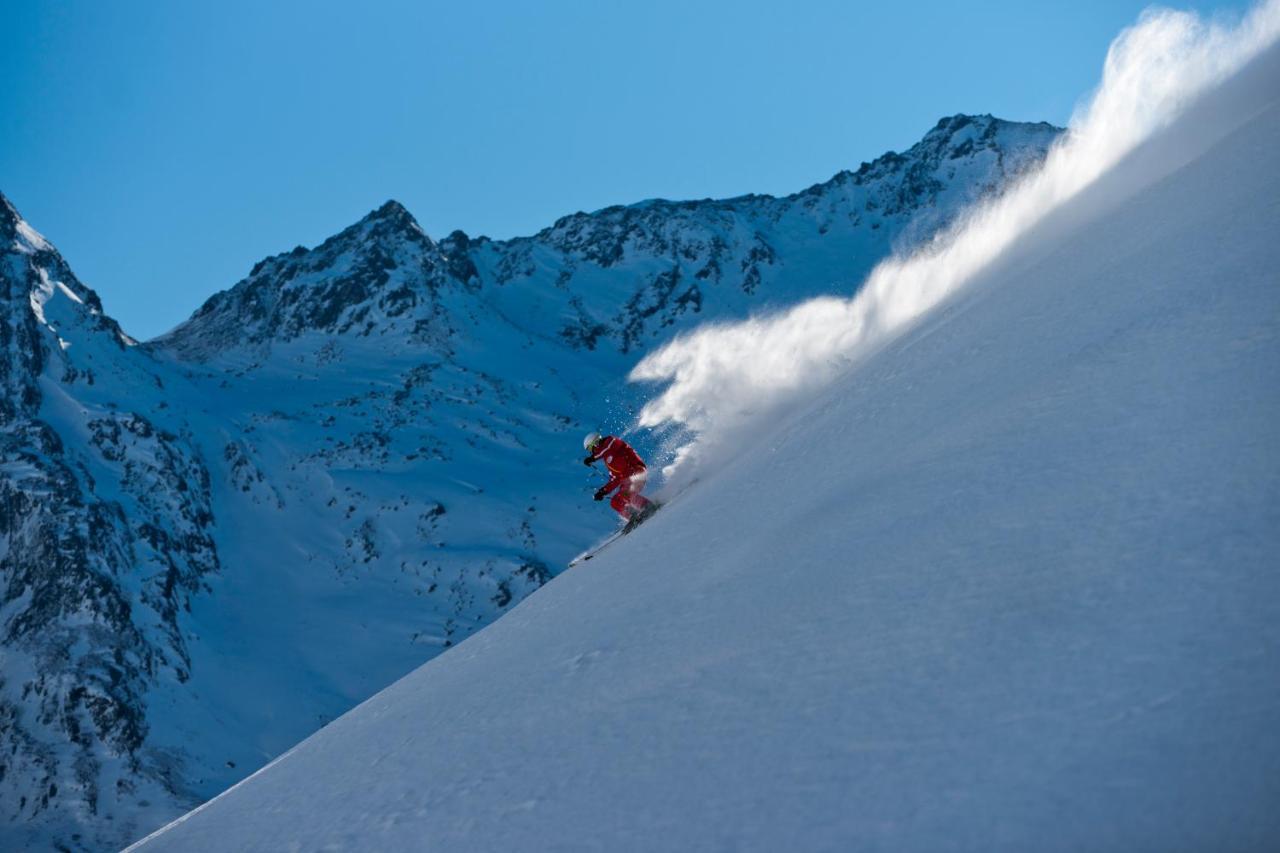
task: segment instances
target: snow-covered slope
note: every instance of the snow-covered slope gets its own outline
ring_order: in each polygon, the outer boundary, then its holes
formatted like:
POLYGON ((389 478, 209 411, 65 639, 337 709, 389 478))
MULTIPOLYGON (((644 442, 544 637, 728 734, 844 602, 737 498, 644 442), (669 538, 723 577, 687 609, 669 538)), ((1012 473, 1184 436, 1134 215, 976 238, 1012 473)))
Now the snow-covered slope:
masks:
MULTIPOLYGON (((1280 262, 1280 106, 1274 49, 1262 67, 1264 100, 1232 115, 1219 141, 1188 154, 1158 181, 1140 149, 937 311, 860 363, 802 411, 764 431, 734 466, 704 477, 667 510, 588 566, 559 577, 494 624, 341 718, 247 781, 141 844, 141 850, 408 849, 1255 850, 1280 841, 1280 678, 1279 488, 1280 262)), ((1197 137, 1185 122, 1162 141, 1197 137)))
POLYGON ((270 257, 161 340, 135 346, 51 246, 0 197, 0 342, 5 395, 0 412, 0 647, 1 847, 107 849, 127 842, 226 788, 352 706, 509 610, 614 521, 590 499, 593 476, 579 465, 581 435, 589 428, 623 428, 641 400, 623 379, 647 348, 704 319, 740 319, 750 312, 824 293, 847 293, 891 248, 924 240, 969 203, 1040 162, 1060 129, 958 115, 940 122, 920 143, 790 197, 646 203, 569 216, 534 237, 502 242, 455 233, 439 242, 424 234, 407 210, 392 201, 320 245, 270 257))

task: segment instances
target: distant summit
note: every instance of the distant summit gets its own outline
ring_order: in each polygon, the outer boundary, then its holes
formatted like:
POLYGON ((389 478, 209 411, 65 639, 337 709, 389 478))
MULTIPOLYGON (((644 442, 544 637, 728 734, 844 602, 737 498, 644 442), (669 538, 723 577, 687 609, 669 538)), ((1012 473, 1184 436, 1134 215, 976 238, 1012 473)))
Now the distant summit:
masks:
POLYGON ((706 314, 743 316, 758 304, 781 303, 818 294, 837 283, 846 291, 896 242, 921 240, 945 224, 956 211, 1037 164, 1062 131, 1050 125, 1007 122, 988 116, 954 116, 943 119, 905 154, 891 153, 790 196, 751 195, 719 200, 670 201, 658 198, 564 217, 532 237, 500 241, 472 239, 458 230, 438 244, 425 234, 406 208, 393 199, 310 251, 300 247, 257 263, 246 280, 208 300, 188 321, 153 344, 187 359, 206 360, 236 349, 260 352, 308 333, 429 339, 445 349, 456 318, 482 309, 472 301, 454 305, 450 295, 487 292, 533 289, 540 297, 515 299, 507 316, 535 334, 552 335, 583 349, 609 346, 628 354, 706 314), (821 276, 784 272, 803 258, 805 268, 820 258, 821 276))

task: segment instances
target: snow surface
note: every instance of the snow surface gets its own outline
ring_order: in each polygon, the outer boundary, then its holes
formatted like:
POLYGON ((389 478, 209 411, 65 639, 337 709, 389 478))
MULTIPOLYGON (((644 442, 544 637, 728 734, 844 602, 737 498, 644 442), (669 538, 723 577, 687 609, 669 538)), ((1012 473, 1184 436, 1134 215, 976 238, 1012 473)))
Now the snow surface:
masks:
POLYGON ((497 622, 364 703, 237 787, 137 845, 149 850, 416 849, 1257 850, 1280 845, 1280 575, 1275 571, 1280 535, 1280 390, 1280 240, 1280 101, 1272 49, 1267 106, 1246 114, 1235 131, 1161 180, 1132 181, 1143 152, 1123 161, 1090 191, 1110 205, 1077 198, 1001 263, 843 376, 802 410, 756 434, 752 453, 697 483, 681 501, 590 563, 556 579, 497 622))

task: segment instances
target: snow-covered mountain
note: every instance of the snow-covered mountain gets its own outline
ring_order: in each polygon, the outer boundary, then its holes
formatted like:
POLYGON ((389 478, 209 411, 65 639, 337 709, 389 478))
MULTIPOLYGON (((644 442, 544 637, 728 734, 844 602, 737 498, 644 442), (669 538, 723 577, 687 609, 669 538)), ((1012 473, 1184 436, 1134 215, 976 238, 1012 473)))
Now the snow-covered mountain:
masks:
POLYGON ((956 116, 944 119, 905 154, 890 153, 792 196, 675 202, 656 200, 565 217, 533 237, 499 242, 455 232, 438 244, 425 235, 404 208, 393 201, 310 252, 301 248, 263 261, 236 288, 212 297, 189 321, 159 342, 189 360, 292 340, 308 332, 446 343, 460 321, 449 310, 496 315, 524 332, 558 338, 580 348, 595 349, 605 340, 625 353, 708 316, 744 316, 751 310, 817 294, 852 290, 893 245, 918 241, 933 233, 969 203, 1036 165, 1061 131, 1047 124, 1015 124, 987 116, 956 116), (449 299, 463 292, 473 299, 449 299))
POLYGON ((0 382, 0 582, 1 846, 102 849, 123 844, 230 785, 387 684, 501 615, 556 574, 571 555, 613 523, 589 497, 594 478, 577 463, 583 431, 627 426, 639 401, 624 377, 645 350, 706 319, 731 319, 821 293, 848 293, 890 249, 925 239, 969 203, 1038 163, 1060 130, 960 115, 943 120, 917 145, 789 197, 645 203, 567 217, 535 236, 502 242, 455 233, 436 242, 394 201, 321 244, 268 258, 169 335, 139 346, 105 314, 100 301, 5 199, 0 204, 0 382))
MULTIPOLYGON (((868 355, 801 410, 761 427, 730 468, 709 472, 637 532, 533 595, 502 619, 328 726, 250 779, 139 845, 140 850, 412 849, 527 850, 1264 850, 1280 840, 1280 687, 1279 462, 1280 364, 1280 159, 1280 53, 1274 50, 1216 95, 1220 125, 1205 124, 1215 108, 1188 115, 1060 207, 935 311, 868 355)), ((626 323, 608 333, 626 347, 626 323)))
POLYGON ((2 635, 0 681, 0 782, 8 827, 0 835, 12 849, 31 826, 56 825, 69 845, 82 831, 87 842, 119 813, 124 834, 150 822, 133 817, 148 801, 169 803, 153 820, 172 810, 174 758, 148 744, 146 693, 157 683, 183 684, 190 676, 190 649, 180 616, 207 576, 218 571, 208 470, 184 436, 163 428, 128 404, 139 397, 163 400, 160 374, 102 310, 98 296, 78 282, 58 253, 20 219, 10 203, 0 196, 0 374, 5 388, 0 410, 0 557, 3 562, 2 635))

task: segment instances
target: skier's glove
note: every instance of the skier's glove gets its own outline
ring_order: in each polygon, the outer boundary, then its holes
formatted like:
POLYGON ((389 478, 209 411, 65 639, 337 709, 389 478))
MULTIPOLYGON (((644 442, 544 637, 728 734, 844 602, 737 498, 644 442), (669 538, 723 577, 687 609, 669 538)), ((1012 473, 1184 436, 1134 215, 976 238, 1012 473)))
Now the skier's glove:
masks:
POLYGON ((589 456, 583 459, 583 464, 589 467, 593 465, 594 457, 589 456))
POLYGON ((607 493, 605 489, 601 488, 595 492, 593 497, 595 501, 602 501, 606 497, 607 493))

